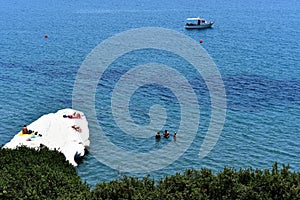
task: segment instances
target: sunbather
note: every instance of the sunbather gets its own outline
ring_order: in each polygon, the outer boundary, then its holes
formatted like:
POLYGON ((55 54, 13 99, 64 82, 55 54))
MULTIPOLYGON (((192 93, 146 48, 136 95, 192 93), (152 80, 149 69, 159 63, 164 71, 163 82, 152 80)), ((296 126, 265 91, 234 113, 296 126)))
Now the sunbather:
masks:
POLYGON ((73 125, 72 128, 77 131, 80 132, 82 131, 80 127, 75 125, 73 125))

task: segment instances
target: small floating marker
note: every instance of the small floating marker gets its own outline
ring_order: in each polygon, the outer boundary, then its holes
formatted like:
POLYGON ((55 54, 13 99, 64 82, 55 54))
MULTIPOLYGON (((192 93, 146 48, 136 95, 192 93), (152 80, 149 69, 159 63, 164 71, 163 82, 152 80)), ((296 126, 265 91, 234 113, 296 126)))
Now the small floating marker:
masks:
POLYGON ((48 38, 48 34, 45 34, 44 37, 45 38, 47 39, 48 38))
POLYGON ((203 43, 203 40, 201 39, 198 41, 201 43, 203 43))

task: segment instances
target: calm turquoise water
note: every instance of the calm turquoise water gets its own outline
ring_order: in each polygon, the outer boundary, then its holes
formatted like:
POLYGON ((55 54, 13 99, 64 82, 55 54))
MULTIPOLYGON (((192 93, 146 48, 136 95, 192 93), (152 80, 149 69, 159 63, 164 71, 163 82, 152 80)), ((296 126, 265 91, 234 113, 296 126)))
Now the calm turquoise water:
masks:
MULTIPOLYGON (((17 133, 22 125, 30 123, 45 113, 54 112, 63 108, 72 106, 73 85, 78 71, 82 62, 91 50, 102 41, 113 35, 133 28, 148 27, 161 27, 174 30, 193 38, 196 42, 202 39, 204 47, 216 63, 224 81, 227 98, 227 114, 224 128, 217 144, 207 157, 201 160, 198 157, 198 152, 209 122, 209 95, 203 80, 184 68, 180 68, 198 88, 197 95, 201 103, 200 109, 203 114, 196 138, 186 153, 168 167, 151 173, 156 179, 190 168, 208 167, 217 172, 225 166, 238 168, 243 167, 268 168, 275 162, 290 164, 293 170, 300 170, 300 47, 300 4, 298 0, 284 1, 241 1, 237 0, 229 1, 220 0, 206 1, 160 1, 156 0, 140 1, 56 1, 31 1, 25 2, 0 0, 0 83, 1 87, 0 100, 0 143, 5 144, 17 133), (216 22, 213 28, 204 30, 185 30, 183 26, 187 17, 195 17, 199 15, 216 22), (43 38, 45 34, 49 35, 48 39, 43 38)), ((118 60, 99 85, 97 94, 96 109, 99 122, 107 132, 111 141, 123 148, 133 151, 147 151, 165 145, 163 140, 159 145, 151 139, 144 141, 135 140, 120 133, 111 115, 109 96, 114 83, 122 73, 135 65, 150 62, 159 62, 167 64, 177 63, 176 57, 164 52, 140 51, 133 55, 124 56, 118 60), (99 94, 107 94, 101 100, 99 94)), ((149 85, 139 89, 131 101, 132 116, 138 124, 149 124, 148 112, 149 105, 161 103, 166 106, 168 116, 172 116, 165 127, 172 131, 177 129, 180 118, 176 117, 180 106, 172 93, 156 85, 149 85), (160 98, 149 98, 157 95, 160 98)), ((79 175, 91 185, 101 181, 114 179, 126 173, 120 173, 98 162, 89 154, 78 168, 79 175)), ((90 131, 94 130, 91 124, 90 131)))

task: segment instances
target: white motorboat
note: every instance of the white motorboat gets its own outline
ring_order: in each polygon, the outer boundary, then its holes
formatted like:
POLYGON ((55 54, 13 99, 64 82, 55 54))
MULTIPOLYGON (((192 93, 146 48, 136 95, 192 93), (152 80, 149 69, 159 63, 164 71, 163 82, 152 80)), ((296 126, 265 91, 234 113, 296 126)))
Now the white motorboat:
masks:
POLYGON ((196 18, 187 18, 187 21, 191 21, 191 23, 186 23, 185 28, 188 29, 200 29, 209 28, 215 23, 211 21, 207 22, 209 21, 207 21, 203 18, 198 17, 196 18))

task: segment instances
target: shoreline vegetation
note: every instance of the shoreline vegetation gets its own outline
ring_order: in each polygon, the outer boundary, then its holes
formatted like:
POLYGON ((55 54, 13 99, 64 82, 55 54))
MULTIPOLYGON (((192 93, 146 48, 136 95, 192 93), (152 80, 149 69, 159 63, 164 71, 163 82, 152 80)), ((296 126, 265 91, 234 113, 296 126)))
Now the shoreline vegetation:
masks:
POLYGON ((0 199, 298 199, 300 196, 300 173, 290 171, 289 165, 283 165, 279 167, 276 161, 271 169, 254 169, 250 168, 237 170, 227 167, 217 173, 213 173, 211 169, 201 168, 200 170, 188 169, 183 173, 177 173, 157 181, 153 180, 149 175, 141 179, 125 176, 119 179, 108 182, 102 182, 97 184, 95 189, 83 182, 76 172, 76 170, 65 158, 63 154, 56 151, 51 151, 46 148, 43 148, 37 151, 26 147, 20 147, 16 149, 0 149, 0 199))

